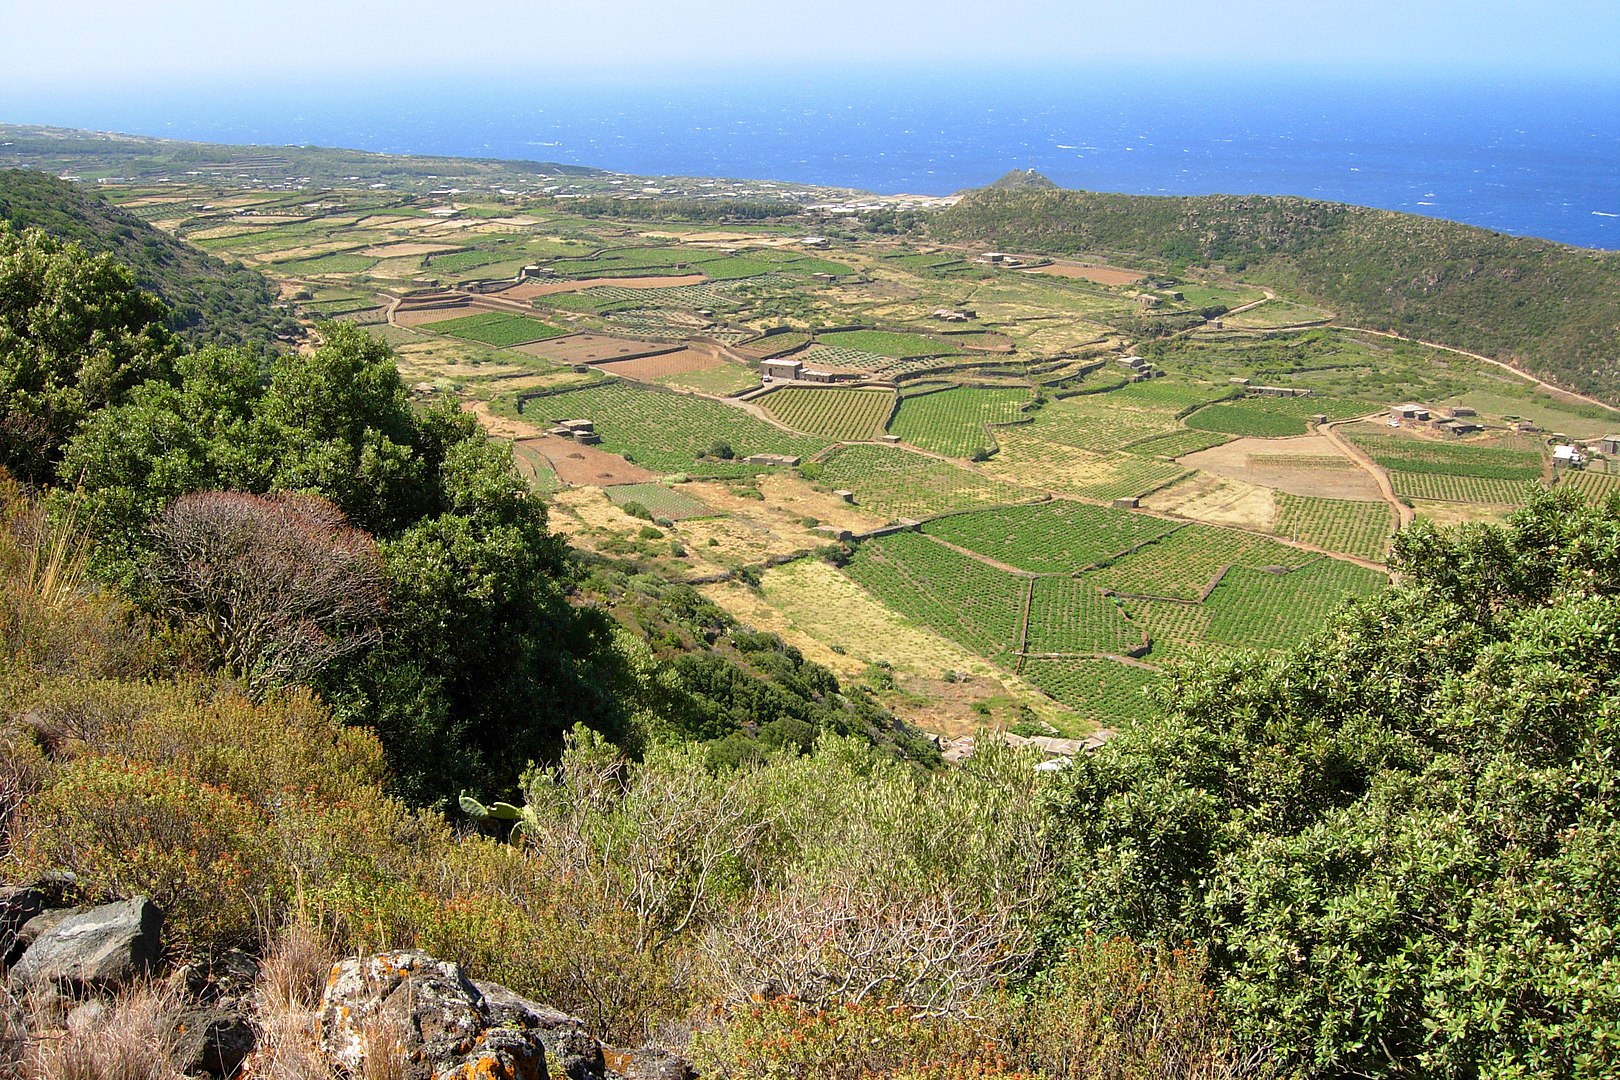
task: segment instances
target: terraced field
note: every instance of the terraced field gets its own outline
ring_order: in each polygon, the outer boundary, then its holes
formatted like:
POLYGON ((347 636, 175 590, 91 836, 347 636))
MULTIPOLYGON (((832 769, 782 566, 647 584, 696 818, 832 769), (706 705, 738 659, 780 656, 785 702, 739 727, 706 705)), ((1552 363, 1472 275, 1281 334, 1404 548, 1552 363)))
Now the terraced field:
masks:
POLYGON ((1381 573, 1322 556, 1295 571, 1279 575, 1244 567, 1235 567, 1226 574, 1205 603, 1209 618, 1208 636, 1211 641, 1248 648, 1279 649, 1292 646, 1322 626, 1326 616, 1347 599, 1369 595, 1381 589, 1387 581, 1381 573))
POLYGON ((422 324, 422 329, 500 347, 526 344, 566 335, 569 331, 521 315, 496 312, 483 312, 477 314, 422 324))
POLYGON ((1094 585, 1071 577, 1037 577, 1033 582, 1024 652, 1032 656, 1047 654, 1093 654, 1126 655, 1144 650, 1148 640, 1143 630, 1127 619, 1114 599, 1103 595, 1094 585))
POLYGON ((1393 510, 1385 503, 1327 499, 1277 492, 1278 515, 1275 530, 1278 535, 1338 552, 1378 561, 1385 559, 1391 534, 1396 524, 1393 510))
POLYGON ((824 486, 854 491, 857 505, 892 519, 920 519, 954 511, 1034 499, 1035 491, 990 479, 962 467, 899 448, 879 445, 853 445, 837 449, 824 460, 821 479, 824 486))
POLYGON ((1529 489, 1535 481, 1497 479, 1472 476, 1438 475, 1429 473, 1392 471, 1391 478, 1397 495, 1412 499, 1500 507, 1522 506, 1526 503, 1529 489))
POLYGON ((984 473, 1006 482, 1015 482, 1065 495, 1105 501, 1143 495, 1189 474, 1189 470, 1175 463, 1130 453, 1096 453, 1041 438, 1029 424, 996 429, 1001 450, 980 467, 984 473))
POLYGON ((1543 475, 1543 456, 1538 451, 1487 445, 1448 443, 1389 435, 1371 435, 1364 431, 1351 430, 1348 435, 1380 466, 1393 473, 1417 473, 1513 481, 1540 480, 1543 475))
POLYGON ((1128 453, 1146 456, 1172 459, 1220 445, 1229 440, 1225 434, 1188 429, 1150 437, 1121 448, 1128 453))
POLYGON ((956 351, 938 340, 922 335, 899 332, 872 330, 855 330, 818 334, 818 341, 829 347, 843 347, 898 359, 909 359, 921 357, 946 355, 956 351))
POLYGON ((1276 438, 1307 434, 1309 428, 1308 417, 1323 413, 1330 420, 1341 420, 1372 413, 1380 407, 1376 402, 1342 398, 1310 396, 1291 398, 1253 397, 1205 406, 1186 418, 1186 425, 1192 429, 1238 436, 1276 438))
POLYGON ((605 488, 604 492, 612 502, 619 506, 638 505, 652 513, 654 517, 678 520, 712 515, 715 511, 702 501, 675 488, 659 483, 613 485, 605 488))
POLYGON ((1038 574, 1070 574, 1105 561, 1177 528, 1177 523, 1140 513, 1059 499, 1037 504, 954 515, 937 519, 922 527, 925 533, 1019 569, 1038 574))
POLYGON ((836 441, 868 440, 875 438, 888 418, 894 402, 894 392, 881 389, 798 387, 784 387, 755 400, 762 408, 784 424, 798 431, 836 441))
POLYGON ((857 582, 890 607, 975 652, 993 659, 1004 657, 1015 648, 1029 579, 989 566, 913 532, 901 532, 863 542, 844 570, 857 582))
POLYGON ((1021 675, 1055 699, 1100 724, 1114 726, 1127 725, 1149 707, 1148 689, 1164 678, 1154 670, 1102 659, 1029 659, 1021 668, 1021 675))
POLYGON ((988 451, 996 444, 986 425, 1011 423, 1022 416, 1022 409, 1031 399, 1030 391, 1020 388, 983 388, 960 387, 929 393, 904 396, 888 430, 911 444, 936 453, 965 458, 972 456, 975 451, 988 451))
POLYGON ((1180 414, 1228 392, 1226 388, 1154 380, 1149 382, 1123 385, 1112 390, 1051 401, 1034 414, 1034 433, 1043 439, 1095 452, 1113 451, 1155 436, 1181 431, 1180 414))
POLYGON ((1298 566, 1314 557, 1300 550, 1245 532, 1189 523, 1086 577, 1095 585, 1123 593, 1197 601, 1223 567, 1298 566))
POLYGON ((809 457, 826 447, 826 441, 787 433, 734 407, 705 398, 636 387, 617 381, 531 400, 524 415, 593 419, 604 449, 625 455, 641 465, 659 472, 691 472, 709 475, 735 475, 749 468, 731 461, 702 461, 697 459, 719 441, 728 444, 738 457, 761 452, 809 457))

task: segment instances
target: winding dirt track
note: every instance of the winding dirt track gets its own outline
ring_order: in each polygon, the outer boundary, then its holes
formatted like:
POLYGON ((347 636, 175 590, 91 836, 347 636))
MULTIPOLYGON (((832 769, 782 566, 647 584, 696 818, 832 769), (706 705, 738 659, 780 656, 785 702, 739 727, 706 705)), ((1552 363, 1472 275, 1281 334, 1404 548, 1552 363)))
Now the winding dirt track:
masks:
POLYGON ((1612 413, 1620 413, 1620 408, 1595 398, 1548 383, 1510 364, 1490 357, 1434 342, 1413 338, 1393 332, 1376 330, 1368 328, 1334 324, 1340 329, 1370 334, 1391 339, 1409 342, 1471 358, 1495 366, 1523 379, 1548 392, 1555 398, 1577 401, 1598 406, 1612 413))
POLYGON ((1383 414, 1377 413, 1362 417, 1320 425, 1316 430, 1330 441, 1343 453, 1371 476, 1377 485, 1385 501, 1394 508, 1397 514, 1399 528, 1404 528, 1415 519, 1415 511, 1397 497, 1387 473, 1374 462, 1365 452, 1338 433, 1335 429, 1338 424, 1355 422, 1374 418, 1383 414))

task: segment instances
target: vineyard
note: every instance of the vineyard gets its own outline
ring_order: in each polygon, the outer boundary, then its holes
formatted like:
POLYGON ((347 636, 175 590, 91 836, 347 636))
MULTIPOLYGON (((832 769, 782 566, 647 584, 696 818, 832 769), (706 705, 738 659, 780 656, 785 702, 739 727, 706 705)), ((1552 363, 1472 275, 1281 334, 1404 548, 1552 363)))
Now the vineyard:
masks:
POLYGON ((1029 579, 994 568, 913 532, 901 532, 863 542, 844 570, 857 582, 895 610, 975 652, 991 658, 1002 657, 1015 648, 1029 579))
POLYGON ((611 485, 602 490, 615 505, 623 506, 637 504, 647 510, 656 518, 679 520, 713 515, 713 509, 701 501, 674 488, 657 483, 611 485))
POLYGON ((1352 431, 1351 439, 1370 455, 1379 466, 1393 473, 1414 473, 1511 481, 1540 480, 1544 475, 1542 455, 1538 451, 1500 447, 1444 443, 1388 436, 1371 435, 1352 431))
POLYGON ((1239 436, 1274 438, 1307 434, 1309 428, 1308 417, 1323 413, 1330 420, 1341 420, 1367 414, 1378 409, 1377 403, 1353 399, 1310 396, 1290 398, 1255 397, 1205 406, 1185 419, 1187 426, 1192 429, 1239 436))
POLYGON ((826 487, 853 490, 859 506, 894 519, 920 519, 943 513, 1031 499, 1036 493, 1027 489, 986 478, 965 468, 896 447, 860 444, 838 448, 822 462, 822 482, 826 487))
POLYGON ((423 324, 422 329, 498 347, 520 345, 566 335, 569 331, 520 315, 495 312, 484 312, 477 314, 423 324))
POLYGON ((1405 498, 1491 506, 1518 506, 1526 504, 1528 491, 1534 481, 1497 479, 1469 476, 1441 475, 1413 472, 1393 472, 1391 478, 1397 495, 1405 498))
POLYGON ((1385 502, 1362 502, 1302 496, 1279 492, 1276 497, 1278 512, 1275 531, 1278 535, 1333 551, 1378 561, 1384 559, 1395 524, 1392 509, 1385 502))
POLYGON ((734 407, 696 396, 644 389, 615 381, 529 401, 527 415, 554 418, 581 418, 593 420, 604 448, 654 470, 668 472, 686 471, 710 474, 735 474, 747 468, 730 461, 697 461, 717 443, 726 443, 738 457, 761 452, 809 457, 824 448, 825 442, 785 432, 734 407))
POLYGON ((1148 544, 1137 552, 1123 557, 1108 566, 1087 575, 1087 579, 1098 586, 1123 593, 1198 601, 1223 567, 1297 566, 1312 556, 1283 544, 1240 531, 1190 523, 1148 544))
POLYGON ((1146 643, 1144 632, 1126 618, 1115 601, 1087 582, 1066 576, 1050 576, 1033 579, 1025 652, 1033 656, 1048 654, 1099 654, 1124 655, 1142 651, 1146 643))
POLYGON ((1277 649, 1290 647, 1321 627, 1327 615, 1347 599, 1370 595, 1384 587, 1387 579, 1380 573, 1323 556, 1297 570, 1282 575, 1243 567, 1232 567, 1204 604, 1209 616, 1208 636, 1211 641, 1248 648, 1277 649))
POLYGON ((988 450, 995 445, 985 425, 1007 423, 1020 418, 1022 407, 1030 402, 1030 391, 1021 388, 995 389, 959 387, 932 393, 904 397, 889 430, 911 444, 936 453, 966 458, 981 450, 988 450))
POLYGON ((1620 475, 1585 471, 1565 471, 1559 475, 1558 486, 1576 491, 1593 500, 1603 498, 1620 490, 1620 475))
POLYGON ((1108 725, 1128 725, 1149 707, 1148 688, 1164 678, 1155 670, 1103 659, 1031 659, 1025 661, 1020 672, 1023 677, 1057 700, 1098 723, 1108 725))
POLYGON ((917 334, 872 330, 854 330, 818 334, 818 341, 829 347, 844 347, 901 360, 949 354, 954 351, 951 347, 936 339, 917 334))
POLYGON ((925 525, 923 532, 1003 563, 1036 574, 1069 574, 1104 561, 1177 528, 1176 523, 1141 513, 1095 506, 1060 499, 1037 504, 966 513, 940 518, 925 525))
POLYGON ((1227 442, 1228 438, 1224 434, 1187 429, 1149 437, 1120 448, 1132 454, 1172 459, 1211 448, 1227 442))
POLYGON ((1204 605, 1162 600, 1127 598, 1122 601, 1122 608, 1128 617, 1150 637, 1152 645, 1146 659, 1153 664, 1162 666, 1186 661, 1209 647, 1209 613, 1204 605))
POLYGON ((836 441, 872 440, 881 429, 893 406, 894 396, 891 391, 879 389, 856 389, 789 387, 772 392, 757 400, 757 404, 785 425, 798 431, 836 441))
POLYGON ((980 467, 987 475, 1064 495, 1104 501, 1143 495, 1191 473, 1189 469, 1171 462, 1130 453, 1097 454, 1035 436, 1029 424, 996 429, 1001 451, 980 467))

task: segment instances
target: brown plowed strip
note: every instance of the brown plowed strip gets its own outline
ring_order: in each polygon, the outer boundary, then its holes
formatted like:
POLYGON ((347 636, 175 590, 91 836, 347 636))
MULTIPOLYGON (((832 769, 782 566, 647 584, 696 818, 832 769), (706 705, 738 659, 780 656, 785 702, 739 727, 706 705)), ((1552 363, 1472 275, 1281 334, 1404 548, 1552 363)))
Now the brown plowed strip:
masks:
POLYGON ((529 300, 537 297, 556 294, 577 292, 596 287, 615 286, 625 288, 652 289, 701 284, 707 280, 703 274, 686 274, 688 275, 614 278, 602 278, 574 281, 527 282, 502 291, 500 296, 521 300, 529 300))
POLYGON ((664 352, 672 352, 680 347, 678 343, 642 340, 589 333, 580 333, 515 347, 517 351, 567 364, 594 363, 631 359, 664 352))
MULTIPOLYGON (((534 450, 544 456, 561 481, 568 484, 603 486, 618 484, 647 482, 656 479, 656 473, 628 462, 618 455, 555 436, 542 436, 523 440, 520 445, 534 450)), ((537 400, 530 408, 543 403, 537 400)))
POLYGON ((1102 267, 1086 267, 1056 264, 1029 269, 1028 273, 1039 273, 1062 277, 1082 279, 1105 285, 1120 285, 1131 284, 1143 279, 1146 275, 1140 272, 1102 267))
POLYGON ((650 380, 666 376, 710 369, 723 366, 725 362, 715 355, 688 348, 658 355, 597 364, 598 370, 637 380, 650 380))

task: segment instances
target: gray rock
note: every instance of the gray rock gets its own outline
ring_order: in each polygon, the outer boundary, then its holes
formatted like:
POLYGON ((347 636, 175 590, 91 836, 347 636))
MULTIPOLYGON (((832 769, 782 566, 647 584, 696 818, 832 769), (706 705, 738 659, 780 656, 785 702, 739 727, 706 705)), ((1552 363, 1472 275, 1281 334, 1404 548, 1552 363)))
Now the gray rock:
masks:
POLYGON ((70 908, 50 908, 27 920, 16 933, 13 951, 15 955, 10 961, 13 965, 34 941, 69 917, 88 909, 68 907, 70 908))
POLYGON ((50 909, 61 908, 66 902, 70 883, 67 878, 51 877, 27 884, 0 886, 0 965, 8 966, 14 963, 30 942, 20 941, 18 936, 24 925, 50 909))
POLYGON ((71 993, 118 988, 150 970, 159 956, 162 915, 158 908, 143 896, 68 915, 35 938, 8 974, 8 980, 13 989, 36 990, 52 987, 71 993))
POLYGON ((530 1017, 515 1002, 502 999, 493 1010, 480 988, 468 980, 458 965, 411 952, 393 952, 344 961, 333 968, 319 1013, 322 1050, 333 1063, 350 1074, 360 1074, 365 1066, 368 1031, 382 1031, 398 1042, 404 1080, 546 1080, 543 1006, 530 1017))
POLYGON ((624 1080, 693 1080, 695 1074, 686 1060, 673 1052, 657 1048, 647 1048, 636 1050, 610 1050, 604 1055, 611 1071, 624 1080))
POLYGON ((188 1009, 176 1017, 174 1028, 176 1039, 176 1064, 185 1075, 207 1075, 224 1079, 235 1076, 256 1044, 256 1031, 245 1006, 232 1005, 188 1009))
POLYGON ((605 1075, 603 1049, 596 1039, 590 1035, 583 1021, 559 1010, 529 1000, 498 984, 477 982, 475 986, 483 996, 491 1027, 535 1033, 569 1080, 601 1080, 605 1075))

